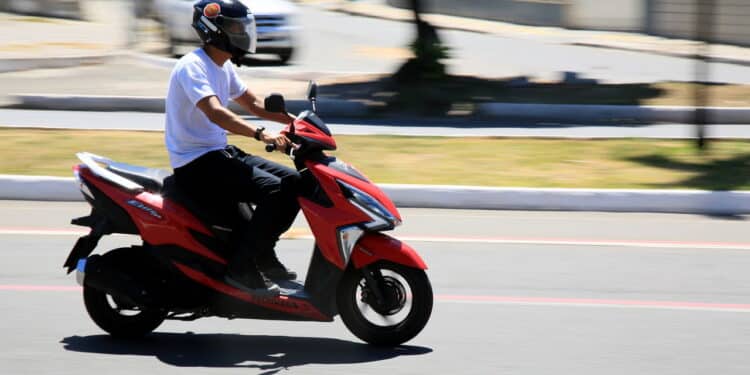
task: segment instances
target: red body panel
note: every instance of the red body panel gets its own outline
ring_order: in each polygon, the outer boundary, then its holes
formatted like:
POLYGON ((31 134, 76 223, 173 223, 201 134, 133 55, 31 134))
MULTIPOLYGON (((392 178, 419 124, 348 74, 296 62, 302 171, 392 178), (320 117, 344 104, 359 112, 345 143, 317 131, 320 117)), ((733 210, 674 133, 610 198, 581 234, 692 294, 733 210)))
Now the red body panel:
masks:
POLYGON ((334 170, 317 163, 308 162, 306 167, 315 175, 324 191, 333 202, 334 206, 329 208, 321 206, 304 198, 299 199, 300 205, 323 255, 327 260, 341 269, 347 267, 339 249, 337 235, 337 229, 340 227, 371 220, 367 215, 357 208, 350 204, 344 196, 334 178, 329 173, 334 170))
MULTIPOLYGON (((315 175, 320 180, 324 176, 335 185, 338 192, 337 198, 341 198, 345 204, 350 204, 343 195, 335 182, 335 179, 340 180, 361 190, 375 198, 399 220, 403 220, 395 205, 391 200, 378 186, 371 182, 362 180, 351 176, 347 174, 322 164, 308 162, 307 166, 315 175)), ((340 201, 334 201, 337 205, 340 201)))
MULTIPOLYGON (((325 134, 324 132, 313 125, 301 119, 295 119, 293 124, 294 126, 294 131, 298 136, 305 137, 327 146, 327 149, 334 150, 337 148, 335 140, 332 136, 325 134)), ((288 126, 286 129, 281 132, 282 134, 287 135, 289 130, 288 126)))
POLYGON ((413 248, 399 240, 381 233, 368 233, 362 237, 358 243, 354 248, 351 260, 356 268, 361 268, 380 260, 387 260, 396 263, 424 270, 428 268, 425 263, 413 248))
MULTIPOLYGON (((300 199, 300 204, 313 233, 317 243, 326 259, 342 269, 347 267, 340 253, 337 235, 337 229, 344 226, 371 221, 370 217, 359 209, 351 204, 343 194, 336 180, 341 180, 369 194, 378 200, 396 217, 401 220, 400 214, 391 200, 374 184, 361 180, 319 163, 307 162, 307 167, 315 176, 329 197, 334 202, 334 207, 326 208, 304 199, 300 199)), ((379 233, 369 233, 362 237, 353 252, 352 257, 355 267, 360 268, 382 259, 426 270, 426 264, 413 249, 404 243, 393 238, 379 233)))
POLYGON ((154 245, 176 245, 195 253, 222 264, 227 264, 224 259, 198 242, 190 235, 189 230, 194 230, 208 235, 212 234, 201 222, 185 209, 169 200, 165 200, 160 196, 146 192, 132 193, 115 186, 95 175, 87 168, 80 168, 79 174, 110 198, 128 213, 138 229, 141 236, 145 242, 154 245), (155 217, 147 211, 129 204, 131 200, 142 204, 158 213, 162 217, 155 217))
POLYGON ((217 291, 241 300, 270 309, 297 315, 304 316, 313 320, 324 321, 331 321, 332 319, 319 311, 307 301, 294 298, 287 296, 280 296, 271 298, 254 296, 210 277, 199 271, 177 262, 172 262, 176 267, 187 276, 197 282, 207 286, 217 291))

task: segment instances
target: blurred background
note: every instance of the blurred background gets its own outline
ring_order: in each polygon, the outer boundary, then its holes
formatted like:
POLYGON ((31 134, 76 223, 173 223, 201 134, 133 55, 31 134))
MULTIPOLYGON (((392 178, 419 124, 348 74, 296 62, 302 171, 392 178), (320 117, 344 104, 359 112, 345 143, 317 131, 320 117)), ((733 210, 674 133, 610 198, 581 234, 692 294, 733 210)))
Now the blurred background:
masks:
MULTIPOLYGON (((663 82, 709 82, 727 84, 747 84, 750 79, 747 66, 750 24, 744 21, 750 14, 750 4, 737 0, 616 0, 604 2, 591 0, 527 1, 519 0, 465 1, 449 0, 327 1, 251 0, 245 1, 256 15, 259 34, 259 55, 247 58, 249 66, 275 67, 271 71, 308 73, 306 79, 339 77, 339 81, 373 83, 384 76, 398 81, 425 82, 456 81, 463 91, 428 95, 423 109, 449 109, 450 103, 469 111, 479 101, 517 101, 503 92, 510 86, 525 94, 537 83, 655 84, 663 82), (700 68, 702 58, 722 62, 713 69, 700 68), (610 50, 639 52, 617 54, 610 50), (674 57, 699 57, 694 60, 674 57)), ((3 59, 84 56, 130 51, 175 58, 197 46, 198 40, 191 26, 192 0, 5 0, 2 5, 5 28, 0 55, 3 59), (12 14, 40 17, 19 17, 12 14)), ((654 90, 633 90, 625 85, 620 95, 613 94, 598 98, 548 97, 547 89, 543 98, 525 98, 521 101, 599 102, 607 104, 687 104, 657 92, 679 90, 680 85, 665 86, 651 85, 654 90)), ((364 84, 346 91, 347 85, 331 91, 348 98, 393 104, 399 100, 377 98, 378 87, 364 84)), ((740 105, 743 100, 722 95, 714 99, 717 105, 740 105)), ((110 58, 105 63, 118 64, 126 59, 110 58)), ((402 98, 407 109, 420 106, 402 98)))
MULTIPOLYGON (((394 198, 405 219, 394 235, 414 245, 427 262, 437 301, 431 323, 412 343, 393 349, 363 347, 340 325, 205 320, 198 325, 173 321, 146 342, 112 341, 85 318, 79 292, 59 268, 64 255, 83 231, 66 223, 90 210, 84 202, 0 201, 0 292, 4 300, 0 362, 7 373, 60 373, 62 368, 113 374, 195 372, 296 373, 655 374, 749 374, 750 297, 748 220, 750 188, 750 9, 749 0, 243 0, 256 15, 261 53, 248 57, 238 72, 258 98, 282 92, 292 113, 307 108, 306 91, 309 79, 319 82, 318 112, 337 139, 336 155, 378 183, 413 184, 411 208, 394 198)), ((22 182, 45 184, 48 176, 66 177, 73 197, 82 199, 71 173, 76 152, 88 151, 128 164, 169 169, 164 142, 164 100, 170 73, 179 56, 199 46, 190 25, 192 0, 0 0, 0 180, 17 181, 14 199, 37 193, 22 182)), ((313 242, 301 217, 279 254, 298 271, 306 268, 313 242)), ((285 155, 266 154, 255 140, 233 136, 229 141, 249 151, 290 165, 285 155)), ((274 131, 281 127, 244 113, 245 119, 274 131)), ((40 195, 65 193, 50 181, 40 195)), ((120 248, 131 238, 112 235, 110 243, 120 248)))
MULTIPOLYGON (((580 175, 597 175, 596 187, 738 188, 749 184, 739 171, 748 172, 743 140, 750 137, 750 13, 750 3, 739 0, 471 0, 243 0, 256 16, 259 39, 258 55, 247 56, 239 72, 259 97, 275 92, 284 93, 294 111, 303 108, 308 79, 320 82, 323 118, 339 127, 339 134, 370 132, 401 135, 469 135, 491 137, 646 139, 681 140, 670 155, 665 147, 643 142, 641 152, 580 161, 555 158, 547 145, 529 150, 523 166, 502 164, 486 155, 499 169, 524 167, 572 171, 562 178, 524 176, 517 182, 509 172, 469 181, 477 184, 579 187, 580 175), (675 173, 673 179, 639 180, 637 176, 658 175, 666 169, 675 173), (620 181, 609 170, 633 170, 633 178, 620 181), (709 140, 731 139, 740 143, 719 143, 708 153, 709 140), (580 169, 588 165, 599 166, 592 171, 580 169)), ((5 0, 0 12, 0 105, 20 111, 4 112, 6 125, 93 129, 162 130, 163 119, 145 114, 161 114, 170 70, 177 58, 199 45, 191 26, 192 0, 5 0), (131 111, 138 114, 93 116, 81 112, 131 111), (79 111, 52 115, 52 110, 79 111)), ((523 148, 494 138, 489 148, 523 148)), ((573 155, 580 151, 569 143, 553 148, 573 155)), ((414 182, 447 182, 426 175, 414 182)), ((618 149, 611 144, 597 143, 604 150, 618 149)), ((388 182, 398 180, 399 173, 389 173, 388 182)))

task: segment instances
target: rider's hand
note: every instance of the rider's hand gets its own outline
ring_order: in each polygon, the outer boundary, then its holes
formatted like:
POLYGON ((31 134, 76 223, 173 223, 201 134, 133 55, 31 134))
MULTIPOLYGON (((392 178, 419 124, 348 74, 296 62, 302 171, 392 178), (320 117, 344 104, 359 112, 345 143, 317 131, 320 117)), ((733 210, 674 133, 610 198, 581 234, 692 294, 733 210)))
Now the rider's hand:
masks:
POLYGON ((261 141, 265 144, 276 144, 276 151, 284 152, 289 145, 291 145, 291 141, 285 136, 280 134, 274 134, 263 132, 261 135, 261 141))

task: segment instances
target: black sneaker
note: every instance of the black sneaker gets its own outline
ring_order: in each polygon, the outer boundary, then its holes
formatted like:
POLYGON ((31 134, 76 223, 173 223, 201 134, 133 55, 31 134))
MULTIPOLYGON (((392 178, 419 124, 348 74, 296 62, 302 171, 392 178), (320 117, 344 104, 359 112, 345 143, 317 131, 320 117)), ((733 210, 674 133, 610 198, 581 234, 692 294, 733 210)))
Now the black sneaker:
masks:
POLYGON ((264 278, 256 268, 240 275, 237 275, 230 272, 225 276, 225 282, 234 287, 254 295, 268 297, 278 296, 280 293, 280 289, 277 284, 264 278))
POLYGON ((285 267, 278 259, 274 251, 271 251, 270 255, 262 256, 256 258, 256 261, 258 268, 263 275, 267 278, 274 281, 279 281, 296 280, 297 276, 297 273, 285 267))

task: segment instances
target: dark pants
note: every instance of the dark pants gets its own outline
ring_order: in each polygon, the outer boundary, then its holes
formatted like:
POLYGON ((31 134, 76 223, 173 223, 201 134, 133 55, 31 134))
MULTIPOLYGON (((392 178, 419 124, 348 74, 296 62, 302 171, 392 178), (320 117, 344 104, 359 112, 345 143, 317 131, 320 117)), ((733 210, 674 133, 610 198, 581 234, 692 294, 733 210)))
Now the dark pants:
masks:
POLYGON ((224 150, 209 152, 186 165, 175 169, 176 182, 179 188, 208 213, 208 217, 216 218, 217 224, 232 225, 236 251, 229 265, 231 272, 243 272, 252 264, 254 259, 272 255, 275 245, 281 234, 289 229, 299 210, 296 194, 294 187, 299 175, 296 170, 256 156, 246 154, 234 146, 229 146, 224 150), (221 221, 221 218, 236 218, 238 202, 248 202, 256 205, 252 220, 248 223, 241 220, 221 221))

